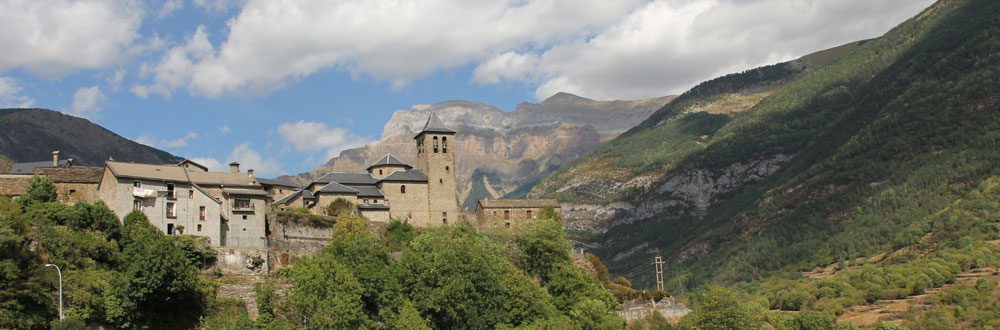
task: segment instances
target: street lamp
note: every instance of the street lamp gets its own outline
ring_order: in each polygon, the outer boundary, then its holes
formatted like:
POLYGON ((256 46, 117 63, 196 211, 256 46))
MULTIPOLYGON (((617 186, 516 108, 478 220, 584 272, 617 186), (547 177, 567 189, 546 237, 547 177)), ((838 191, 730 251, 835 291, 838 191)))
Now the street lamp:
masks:
POLYGON ((53 264, 46 264, 45 267, 56 267, 59 278, 59 319, 61 320, 63 319, 63 315, 62 282, 62 277, 60 268, 57 265, 53 264))

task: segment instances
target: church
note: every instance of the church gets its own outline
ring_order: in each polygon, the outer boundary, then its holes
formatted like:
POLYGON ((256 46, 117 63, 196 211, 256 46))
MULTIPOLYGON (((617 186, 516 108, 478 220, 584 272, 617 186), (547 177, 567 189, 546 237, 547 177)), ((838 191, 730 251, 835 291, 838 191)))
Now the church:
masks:
POLYGON ((386 222, 392 219, 404 220, 417 227, 434 227, 459 221, 462 212, 457 201, 454 144, 455 132, 449 128, 432 112, 423 128, 414 138, 417 151, 417 163, 415 168, 389 153, 368 166, 365 173, 330 172, 312 182, 304 188, 276 202, 280 209, 305 208, 314 214, 327 215, 342 210, 356 212, 372 221, 386 222))

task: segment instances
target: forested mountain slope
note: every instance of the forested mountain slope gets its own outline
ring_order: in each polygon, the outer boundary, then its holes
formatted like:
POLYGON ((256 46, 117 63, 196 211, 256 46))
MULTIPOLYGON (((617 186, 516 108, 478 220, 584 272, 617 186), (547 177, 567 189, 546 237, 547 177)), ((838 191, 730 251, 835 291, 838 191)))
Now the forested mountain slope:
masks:
POLYGON ((15 162, 28 162, 51 160, 51 151, 59 150, 61 159, 73 158, 76 165, 93 166, 102 166, 110 156, 119 161, 159 164, 168 163, 177 163, 184 159, 158 149, 140 144, 120 136, 104 128, 85 119, 63 114, 56 111, 45 109, 0 109, 0 155, 8 157, 15 162))
MULTIPOLYGON (((647 284, 653 275, 649 262, 658 254, 667 259, 667 286, 677 291, 681 284, 690 289, 712 281, 734 283, 897 250, 919 244, 929 249, 965 249, 994 237, 1000 209, 996 188, 1000 155, 1000 2, 984 0, 943 0, 878 38, 865 42, 850 53, 775 91, 746 111, 733 113, 679 112, 675 104, 700 92, 697 87, 651 116, 649 120, 541 182, 530 195, 556 197, 568 205, 585 204, 596 214, 608 214, 608 221, 579 237, 591 244, 616 274, 629 274, 647 284), (575 180, 573 173, 606 173, 606 178, 575 180)), ((766 67, 759 76, 769 76, 766 67)))

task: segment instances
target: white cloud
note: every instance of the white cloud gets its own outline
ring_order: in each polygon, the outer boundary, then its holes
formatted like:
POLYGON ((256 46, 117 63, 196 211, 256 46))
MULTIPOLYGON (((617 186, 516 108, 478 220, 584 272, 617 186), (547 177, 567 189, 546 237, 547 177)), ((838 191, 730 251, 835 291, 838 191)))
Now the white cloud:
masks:
POLYGON ((278 132, 286 142, 292 144, 297 151, 306 153, 325 152, 324 156, 328 159, 335 157, 343 150, 360 146, 371 142, 370 138, 356 136, 346 129, 338 127, 328 128, 325 123, 300 121, 293 123, 283 123, 278 126, 278 132))
POLYGON ((19 85, 17 80, 11 77, 0 77, 0 108, 28 108, 34 106, 35 100, 22 94, 22 87, 19 85))
POLYGON ((263 157, 257 152, 249 147, 249 143, 244 143, 235 147, 229 155, 227 159, 228 162, 235 161, 241 164, 241 171, 245 171, 251 169, 255 170, 255 175, 277 175, 283 172, 276 159, 272 157, 263 157))
POLYGON ((292 3, 267 0, 249 0, 236 17, 229 21, 227 38, 215 48, 207 42, 204 29, 198 29, 186 44, 177 46, 167 52, 157 64, 147 66, 153 77, 153 83, 132 88, 139 97, 153 93, 169 97, 171 90, 186 87, 190 93, 212 98, 227 94, 265 94, 321 70, 332 68, 391 82, 394 87, 402 87, 415 79, 439 69, 456 67, 516 48, 544 47, 554 41, 576 36, 585 36, 602 27, 615 22, 641 4, 641 0, 606 1, 602 0, 541 0, 471 1, 455 0, 432 1, 410 0, 390 2, 359 0, 337 1, 305 0, 292 3))
POLYGON ((223 125, 219 127, 219 132, 223 134, 226 134, 231 132, 231 130, 229 126, 227 125, 223 125))
POLYGON ((127 56, 134 43, 139 37, 138 30, 144 14, 140 2, 128 0, 100 0, 82 1, 60 0, 34 0, 30 1, 0 1, 0 22, 4 23, 0 31, 0 44, 4 45, 4 52, 0 59, 0 72, 21 68, 45 78, 58 78, 82 69, 104 68, 119 63, 122 58, 127 56))
POLYGON ((101 103, 107 99, 97 86, 92 86, 90 87, 80 87, 74 94, 71 106, 70 105, 69 113, 75 116, 91 119, 93 119, 101 109, 101 103))
POLYGON ((159 139, 151 133, 146 132, 142 133, 138 137, 132 140, 148 146, 159 148, 178 148, 188 146, 190 140, 198 138, 199 135, 195 132, 189 131, 185 136, 178 138, 168 140, 166 139, 159 139))
POLYGON ((118 92, 120 89, 125 76, 125 70, 120 69, 107 76, 105 79, 109 89, 113 92, 118 92))
POLYGON ((177 11, 183 9, 184 5, 184 0, 167 0, 163 5, 160 10, 157 16, 158 19, 162 19, 168 17, 177 11))
POLYGON ((677 1, 658 0, 649 3, 593 35, 559 42, 549 49, 515 53, 503 52, 485 61, 476 68, 473 80, 481 84, 497 83, 503 80, 516 80, 537 85, 536 98, 544 99, 558 92, 569 92, 597 99, 636 99, 679 93, 702 81, 721 75, 794 58, 809 53, 856 40, 878 36, 931 4, 934 0, 887 0, 883 1, 855 0, 828 1, 818 0, 765 0, 749 1, 699 0, 677 1))
POLYGON ((219 172, 223 172, 228 171, 228 165, 222 163, 214 158, 208 157, 193 157, 195 158, 187 157, 196 163, 200 164, 209 168, 209 171, 219 172))

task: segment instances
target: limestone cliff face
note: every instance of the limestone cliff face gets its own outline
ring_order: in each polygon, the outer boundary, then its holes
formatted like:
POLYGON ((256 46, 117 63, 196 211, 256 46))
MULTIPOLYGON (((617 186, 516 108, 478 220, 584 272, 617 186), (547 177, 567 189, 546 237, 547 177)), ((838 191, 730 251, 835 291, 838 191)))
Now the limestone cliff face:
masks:
POLYGON ((466 207, 474 207, 476 201, 484 197, 499 198, 535 178, 598 147, 602 141, 613 137, 636 125, 673 98, 665 97, 634 101, 596 101, 564 93, 560 93, 540 103, 521 103, 514 112, 506 112, 489 105, 467 101, 447 101, 432 105, 414 105, 411 110, 397 110, 385 126, 380 140, 358 148, 347 150, 309 173, 304 173, 290 179, 303 184, 328 171, 358 172, 388 152, 411 164, 415 164, 416 154, 413 135, 421 129, 432 111, 450 128, 457 132, 455 142, 457 175, 460 200, 466 207))

